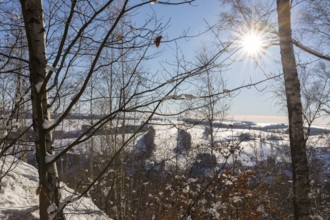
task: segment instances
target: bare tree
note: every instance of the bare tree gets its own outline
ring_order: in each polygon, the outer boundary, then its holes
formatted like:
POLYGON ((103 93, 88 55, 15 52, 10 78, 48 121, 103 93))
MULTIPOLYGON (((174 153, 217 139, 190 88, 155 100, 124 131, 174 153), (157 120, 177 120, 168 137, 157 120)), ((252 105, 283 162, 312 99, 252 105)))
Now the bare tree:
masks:
MULTIPOLYGON (((202 87, 199 88, 201 95, 208 96, 201 100, 200 106, 204 106, 198 110, 199 114, 206 120, 205 133, 209 140, 210 146, 211 157, 213 157, 216 150, 216 142, 215 137, 218 132, 220 122, 225 119, 227 113, 229 109, 229 96, 235 94, 226 91, 226 87, 225 82, 221 74, 221 68, 225 68, 223 66, 215 68, 209 67, 205 69, 205 73, 201 77, 202 87), (215 94, 220 92, 224 93, 219 96, 215 96, 215 94), (214 125, 218 122, 218 126, 214 125)), ((208 61, 206 49, 200 54, 199 61, 201 64, 208 61)), ((212 173, 215 174, 215 165, 212 161, 212 173)))
MULTIPOLYGON (((36 155, 39 168, 39 197, 40 219, 48 219, 49 215, 47 208, 53 203, 59 206, 60 201, 58 176, 55 163, 51 164, 47 164, 46 157, 48 155, 52 155, 54 151, 52 133, 52 131, 45 128, 43 123, 51 120, 50 115, 48 99, 47 82, 47 73, 46 44, 44 18, 43 9, 41 1, 21 1, 22 12, 25 25, 26 34, 29 48, 29 63, 31 90, 32 116, 33 118, 33 127, 35 135, 36 155)), ((64 218, 63 214, 59 214, 59 220, 64 218)))
POLYGON ((286 0, 278 0, 277 4, 278 22, 281 54, 281 58, 284 76, 289 122, 289 131, 291 155, 292 161, 293 183, 293 196, 295 219, 310 219, 312 212, 311 202, 309 197, 310 189, 309 171, 306 150, 306 143, 304 135, 303 111, 301 102, 300 85, 293 47, 291 34, 292 34, 291 28, 290 1, 286 0))
POLYGON ((27 65, 26 58, 27 57, 26 42, 23 29, 20 26, 18 15, 14 16, 10 13, 12 8, 1 8, 0 14, 4 15, 4 19, 0 23, 3 28, 7 30, 6 34, 2 34, 3 39, 0 44, 2 49, 0 53, 1 58, 0 61, 0 141, 0 156, 1 160, 0 181, 9 171, 14 165, 15 160, 6 157, 10 155, 26 160, 29 147, 27 140, 30 126, 27 121, 28 114, 27 114, 29 106, 28 105, 29 99, 27 95, 28 93, 28 85, 26 81, 26 69, 27 65), (9 163, 14 162, 9 166, 5 163, 9 163))
MULTIPOLYGON (((290 11, 292 6, 289 1, 277 1, 277 9, 274 8, 274 1, 265 2, 264 4, 248 4, 248 2, 238 1, 227 2, 232 6, 233 11, 237 13, 233 16, 226 12, 223 17, 227 24, 236 25, 238 32, 238 38, 250 29, 256 30, 262 33, 269 39, 265 46, 266 48, 272 45, 278 45, 278 35, 280 40, 279 43, 281 51, 281 60, 283 72, 285 80, 285 91, 289 120, 289 129, 293 173, 294 203, 295 219, 309 219, 312 212, 309 195, 310 187, 308 165, 306 150, 306 140, 304 134, 304 116, 311 122, 318 114, 321 108, 319 104, 323 102, 311 101, 310 99, 312 94, 305 93, 304 89, 301 88, 299 80, 296 59, 293 49, 293 45, 308 53, 321 59, 327 60, 328 58, 326 54, 306 46, 298 40, 293 39, 292 35, 290 11), (304 115, 301 94, 306 98, 304 103, 306 111, 304 115), (274 13, 276 11, 278 20, 275 24, 274 13)), ((319 85, 318 92, 321 92, 326 88, 319 85)), ((324 95, 321 99, 324 100, 324 95)))
MULTIPOLYGON (((145 78, 141 78, 136 82, 141 62, 149 57, 148 52, 151 47, 161 45, 163 25, 153 23, 153 17, 140 27, 135 27, 131 24, 124 22, 124 25, 129 25, 129 31, 118 28, 121 20, 126 16, 144 6, 150 4, 150 1, 143 1, 135 4, 126 0, 117 5, 115 1, 105 1, 94 3, 73 1, 68 4, 61 1, 49 1, 43 6, 40 0, 27 1, 21 0, 21 5, 26 39, 28 44, 29 58, 27 62, 29 67, 28 77, 30 85, 34 138, 39 174, 39 187, 37 191, 40 198, 40 219, 47 219, 55 214, 58 219, 65 218, 61 212, 69 200, 64 204, 60 202, 59 181, 55 162, 72 149, 87 141, 107 123, 115 118, 127 113, 136 111, 146 116, 146 123, 167 97, 186 79, 201 74, 205 67, 219 58, 220 53, 215 53, 204 66, 194 66, 178 69, 177 73, 160 82, 153 82, 145 78), (119 93, 111 93, 112 107, 109 113, 96 120, 87 130, 82 132, 73 141, 58 149, 54 146, 52 133, 70 114, 86 94, 87 88, 91 85, 93 76, 101 74, 106 68, 123 64, 123 56, 131 63, 130 68, 125 70, 125 74, 117 74, 122 78, 113 90, 118 89, 119 93), (105 56, 109 50, 121 51, 109 59, 105 56), (47 210, 51 206, 57 206, 56 212, 49 214, 47 210), (63 109, 62 113, 51 115, 59 109, 63 109), (63 97, 72 101, 62 103, 63 97), (113 7, 111 14, 107 9, 113 7), (132 55, 131 59, 126 57, 132 55)), ((84 190, 80 196, 85 195, 110 166, 129 142, 133 139, 134 135, 123 141, 92 182, 84 190)), ((157 2, 166 5, 177 5, 193 2, 192 1, 157 2)), ((17 60, 18 58, 4 53, 2 56, 17 60)), ((93 92, 92 100, 102 97, 93 92)), ((87 112, 88 108, 83 107, 83 111, 87 112)), ((89 107, 94 107, 93 101, 89 107)))

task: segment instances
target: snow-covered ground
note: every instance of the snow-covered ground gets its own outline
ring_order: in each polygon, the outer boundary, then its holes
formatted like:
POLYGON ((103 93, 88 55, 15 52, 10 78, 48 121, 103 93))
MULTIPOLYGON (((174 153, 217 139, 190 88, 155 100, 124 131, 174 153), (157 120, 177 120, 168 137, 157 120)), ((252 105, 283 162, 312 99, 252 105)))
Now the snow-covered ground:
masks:
MULTIPOLYGON (((239 162, 244 166, 252 166, 259 162, 271 157, 279 162, 290 162, 289 139, 287 132, 288 126, 284 123, 277 123, 265 118, 263 122, 245 121, 236 120, 232 119, 224 121, 214 121, 214 134, 215 148, 212 153, 216 156, 218 164, 220 164, 226 161, 230 163, 234 160, 239 162), (230 151, 232 147, 235 147, 235 153, 231 155, 230 151), (243 136, 247 136, 246 140, 243 136), (228 158, 225 157, 230 154, 228 158)), ((208 124, 202 122, 188 119, 174 119, 170 120, 160 119, 156 119, 151 121, 148 126, 152 126, 155 130, 155 140, 154 138, 155 149, 153 149, 151 161, 159 163, 165 161, 166 167, 172 166, 187 167, 191 165, 198 154, 207 153, 211 153, 210 144, 210 135, 204 134, 208 124), (176 151, 178 134, 179 129, 187 131, 191 137, 191 149, 183 155, 177 155, 176 151)), ((311 131, 311 135, 308 140, 308 146, 313 149, 322 148, 329 148, 329 127, 312 126, 311 131)), ((76 120, 72 119, 67 121, 65 126, 62 127, 64 132, 79 132, 80 128, 91 122, 88 120, 76 120)), ((97 135, 93 137, 93 148, 94 152, 100 152, 109 145, 105 143, 106 140, 104 135, 97 135)), ((68 139, 59 139, 55 140, 55 144, 56 148, 60 149, 75 139, 73 137, 68 139)), ((75 147, 74 152, 79 153, 86 151, 89 145, 84 145, 75 147)), ((134 148, 139 141, 147 131, 139 134, 135 140, 135 142, 130 144, 130 148, 134 148)), ((130 120, 126 120, 126 125, 140 125, 143 121, 130 120)), ((323 153, 330 154, 327 150, 322 150, 323 153)), ((130 137, 132 133, 127 133, 126 138, 130 137)), ((318 158, 328 158, 327 155, 318 158)), ((324 161, 330 164, 329 160, 324 161)))
MULTIPOLYGON (((21 161, 16 161, 11 170, 1 181, 0 196, 0 219, 25 220, 39 219, 38 206, 38 196, 36 193, 38 185, 38 173, 35 167, 21 161)), ((64 210, 67 220, 110 220, 110 218, 102 211, 97 208, 90 198, 84 197, 68 205, 64 210)), ((70 198, 70 196, 76 196, 73 190, 69 188, 63 183, 61 186, 62 198, 70 198)), ((4 165, 5 171, 14 159, 15 158, 8 156, 4 165)))
MULTIPOLYGON (((233 160, 238 161, 244 166, 252 166, 263 160, 270 158, 274 159, 278 162, 290 162, 289 138, 287 132, 287 125, 275 123, 259 123, 236 121, 230 123, 226 122, 214 128, 214 136, 215 148, 213 153, 216 157, 219 164, 224 163, 227 158, 227 163, 232 163, 233 160), (234 147, 234 151, 230 150, 234 147)), ((206 124, 199 124, 195 125, 182 123, 182 121, 172 121, 173 125, 160 121, 153 121, 153 126, 156 132, 154 143, 155 143, 155 148, 153 152, 151 160, 159 163, 164 160, 167 166, 178 166, 182 168, 189 167, 195 162, 195 159, 198 154, 211 153, 210 135, 205 134, 206 124), (191 135, 191 149, 183 154, 177 156, 176 149, 178 145, 178 129, 182 129, 191 135)), ((313 155, 322 160, 330 168, 330 160, 326 159, 330 156, 330 148, 329 143, 330 138, 328 129, 323 127, 311 128, 311 135, 308 140, 307 144, 310 150, 319 155, 313 155), (320 156, 321 151, 323 155, 320 156)))

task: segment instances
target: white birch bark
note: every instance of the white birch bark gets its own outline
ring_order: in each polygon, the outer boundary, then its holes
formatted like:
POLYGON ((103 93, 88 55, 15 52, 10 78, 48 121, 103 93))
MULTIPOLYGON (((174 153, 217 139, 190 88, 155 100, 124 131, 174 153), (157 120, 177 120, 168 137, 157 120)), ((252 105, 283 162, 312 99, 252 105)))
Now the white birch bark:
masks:
MULTIPOLYGON (((48 165, 46 161, 47 154, 53 154, 52 137, 52 132, 43 127, 43 123, 50 120, 48 105, 47 83, 45 80, 47 71, 46 48, 46 41, 43 9, 41 0, 20 0, 28 43, 29 55, 29 66, 30 74, 29 74, 31 89, 32 115, 33 121, 33 127, 35 135, 35 139, 36 155, 38 164, 39 178, 39 201, 40 219, 49 219, 49 213, 46 211, 51 204, 59 204, 58 181, 56 167, 55 163, 48 165)), ((59 219, 63 218, 60 214, 59 219)))

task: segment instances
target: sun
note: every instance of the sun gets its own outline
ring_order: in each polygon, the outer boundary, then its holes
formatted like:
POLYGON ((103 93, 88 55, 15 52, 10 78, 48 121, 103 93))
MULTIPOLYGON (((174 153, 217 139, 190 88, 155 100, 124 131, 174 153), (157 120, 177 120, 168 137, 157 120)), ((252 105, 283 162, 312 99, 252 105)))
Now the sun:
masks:
POLYGON ((240 45, 239 46, 243 51, 245 54, 251 57, 256 57, 260 55, 264 52, 266 44, 265 42, 265 38, 262 33, 255 30, 250 30, 243 34, 241 34, 239 42, 240 45))

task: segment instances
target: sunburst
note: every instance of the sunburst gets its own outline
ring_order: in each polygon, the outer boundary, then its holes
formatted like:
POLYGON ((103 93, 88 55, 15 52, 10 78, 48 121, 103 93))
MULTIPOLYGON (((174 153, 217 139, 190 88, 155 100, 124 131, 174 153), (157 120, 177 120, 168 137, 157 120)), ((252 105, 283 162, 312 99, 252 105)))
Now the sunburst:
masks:
POLYGON ((239 47, 242 49, 243 53, 250 57, 257 57, 259 56, 265 52, 266 42, 265 36, 264 36, 263 32, 256 30, 252 29, 240 34, 239 39, 239 47))

